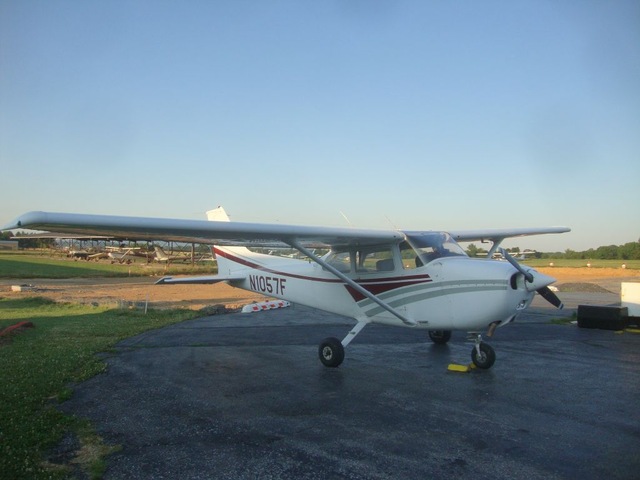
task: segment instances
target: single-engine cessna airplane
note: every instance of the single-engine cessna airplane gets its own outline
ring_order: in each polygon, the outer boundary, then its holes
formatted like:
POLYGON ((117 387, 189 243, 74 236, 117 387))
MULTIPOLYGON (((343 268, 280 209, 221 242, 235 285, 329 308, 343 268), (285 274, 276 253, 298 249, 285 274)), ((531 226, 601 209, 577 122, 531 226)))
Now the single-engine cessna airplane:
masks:
POLYGON ((319 346, 319 358, 326 367, 338 367, 344 359, 344 349, 367 324, 374 323, 428 330, 431 340, 437 344, 448 343, 453 329, 473 333, 472 361, 480 368, 489 369, 495 362, 495 351, 482 340, 482 332, 492 335, 496 328, 510 324, 517 315, 529 306, 536 291, 557 308, 562 308, 562 302, 548 287, 555 279, 521 265, 498 245, 507 237, 569 232, 567 227, 498 229, 463 231, 410 231, 230 222, 223 208, 207 211, 208 221, 36 212, 26 213, 2 229, 28 228, 73 233, 212 244, 218 263, 218 274, 214 276, 160 279, 160 284, 212 283, 224 281, 233 286, 353 318, 357 323, 343 339, 327 338, 319 346), (456 241, 492 241, 488 259, 470 259, 456 241), (252 252, 247 246, 290 247, 305 255, 306 259, 287 258, 252 252), (328 248, 329 252, 320 258, 312 248, 328 248), (498 250, 508 262, 490 259, 498 250))
POLYGON ((155 255, 154 260, 157 262, 161 262, 170 263, 175 261, 190 262, 192 257, 185 254, 179 255, 171 255, 167 254, 163 248, 158 245, 154 246, 155 255))

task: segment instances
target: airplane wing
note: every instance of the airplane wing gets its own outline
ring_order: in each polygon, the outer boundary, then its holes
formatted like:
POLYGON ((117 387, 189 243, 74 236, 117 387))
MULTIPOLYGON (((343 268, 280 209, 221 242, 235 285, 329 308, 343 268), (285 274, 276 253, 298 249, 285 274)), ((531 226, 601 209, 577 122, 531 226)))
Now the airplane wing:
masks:
POLYGON ((556 234, 569 232, 571 229, 567 227, 540 227, 536 228, 516 228, 494 229, 466 230, 447 232, 457 241, 469 242, 470 241, 487 241, 500 242, 507 238, 535 235, 548 234, 556 234))
POLYGON ((111 236, 81 235, 75 235, 63 233, 51 232, 45 232, 43 233, 34 233, 27 235, 15 235, 10 238, 17 239, 49 239, 72 240, 111 240, 115 238, 111 236))
MULTIPOLYGON (((368 245, 401 242, 404 238, 404 233, 399 231, 355 228, 233 222, 99 215, 66 213, 36 212, 24 213, 12 222, 2 227, 1 230, 11 230, 21 228, 52 231, 75 235, 112 236, 123 238, 176 241, 191 243, 215 243, 219 245, 235 245, 281 247, 290 246, 292 242, 311 247, 361 245, 368 245)), ((563 233, 571 230, 566 227, 543 227, 541 228, 521 228, 448 231, 456 241, 492 241, 497 244, 506 238, 542 234, 563 233)))
POLYGON ((368 245, 401 242, 404 238, 404 234, 398 231, 336 227, 328 227, 293 225, 175 219, 41 212, 27 212, 0 229, 11 230, 21 228, 41 230, 52 230, 63 233, 94 235, 106 235, 124 238, 176 241, 192 243, 214 243, 220 245, 268 246, 290 246, 292 242, 307 246, 333 246, 368 245))

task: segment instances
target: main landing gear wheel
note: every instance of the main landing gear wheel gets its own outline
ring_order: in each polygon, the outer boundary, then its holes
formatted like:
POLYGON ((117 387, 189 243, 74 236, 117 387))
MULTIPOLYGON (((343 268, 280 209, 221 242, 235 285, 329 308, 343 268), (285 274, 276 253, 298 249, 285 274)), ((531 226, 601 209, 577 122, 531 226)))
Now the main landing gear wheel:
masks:
POLYGON ((495 361, 496 357, 494 349, 489 345, 485 343, 481 342, 474 346, 471 353, 471 357, 473 362, 478 368, 483 369, 488 369, 492 367, 495 361))
POLYGON ((339 366, 344 361, 344 348, 341 343, 337 338, 331 337, 322 341, 319 347, 319 357, 321 361, 325 366, 334 368, 339 366))
POLYGON ((428 333, 431 340, 436 344, 443 345, 447 343, 451 338, 452 332, 448 330, 430 330, 428 333))

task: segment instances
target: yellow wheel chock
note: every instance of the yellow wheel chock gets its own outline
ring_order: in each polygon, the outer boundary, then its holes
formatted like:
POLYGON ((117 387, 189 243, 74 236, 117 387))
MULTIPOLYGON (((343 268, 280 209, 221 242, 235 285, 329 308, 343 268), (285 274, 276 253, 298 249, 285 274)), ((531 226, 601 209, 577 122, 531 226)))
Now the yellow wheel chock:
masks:
POLYGON ((448 370, 456 372, 467 373, 476 368, 476 366, 472 363, 465 365, 457 364, 453 364, 453 363, 448 365, 448 370))

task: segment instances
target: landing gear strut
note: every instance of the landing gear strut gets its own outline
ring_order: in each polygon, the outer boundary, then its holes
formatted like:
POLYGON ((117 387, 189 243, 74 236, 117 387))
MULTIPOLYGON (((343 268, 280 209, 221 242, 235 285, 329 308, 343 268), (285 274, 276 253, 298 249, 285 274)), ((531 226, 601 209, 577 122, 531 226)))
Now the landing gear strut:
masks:
POLYGON ((492 367, 495 361, 496 357, 494 349, 489 345, 483 342, 482 341, 482 336, 478 335, 475 340, 475 344, 473 348, 471 353, 471 357, 473 362, 478 368, 483 369, 488 369, 492 367))
POLYGON ((369 322, 366 320, 359 320, 357 323, 342 341, 332 337, 327 338, 320 343, 318 352, 320 360, 325 366, 334 368, 339 366, 343 362, 345 353, 345 348, 369 322))

